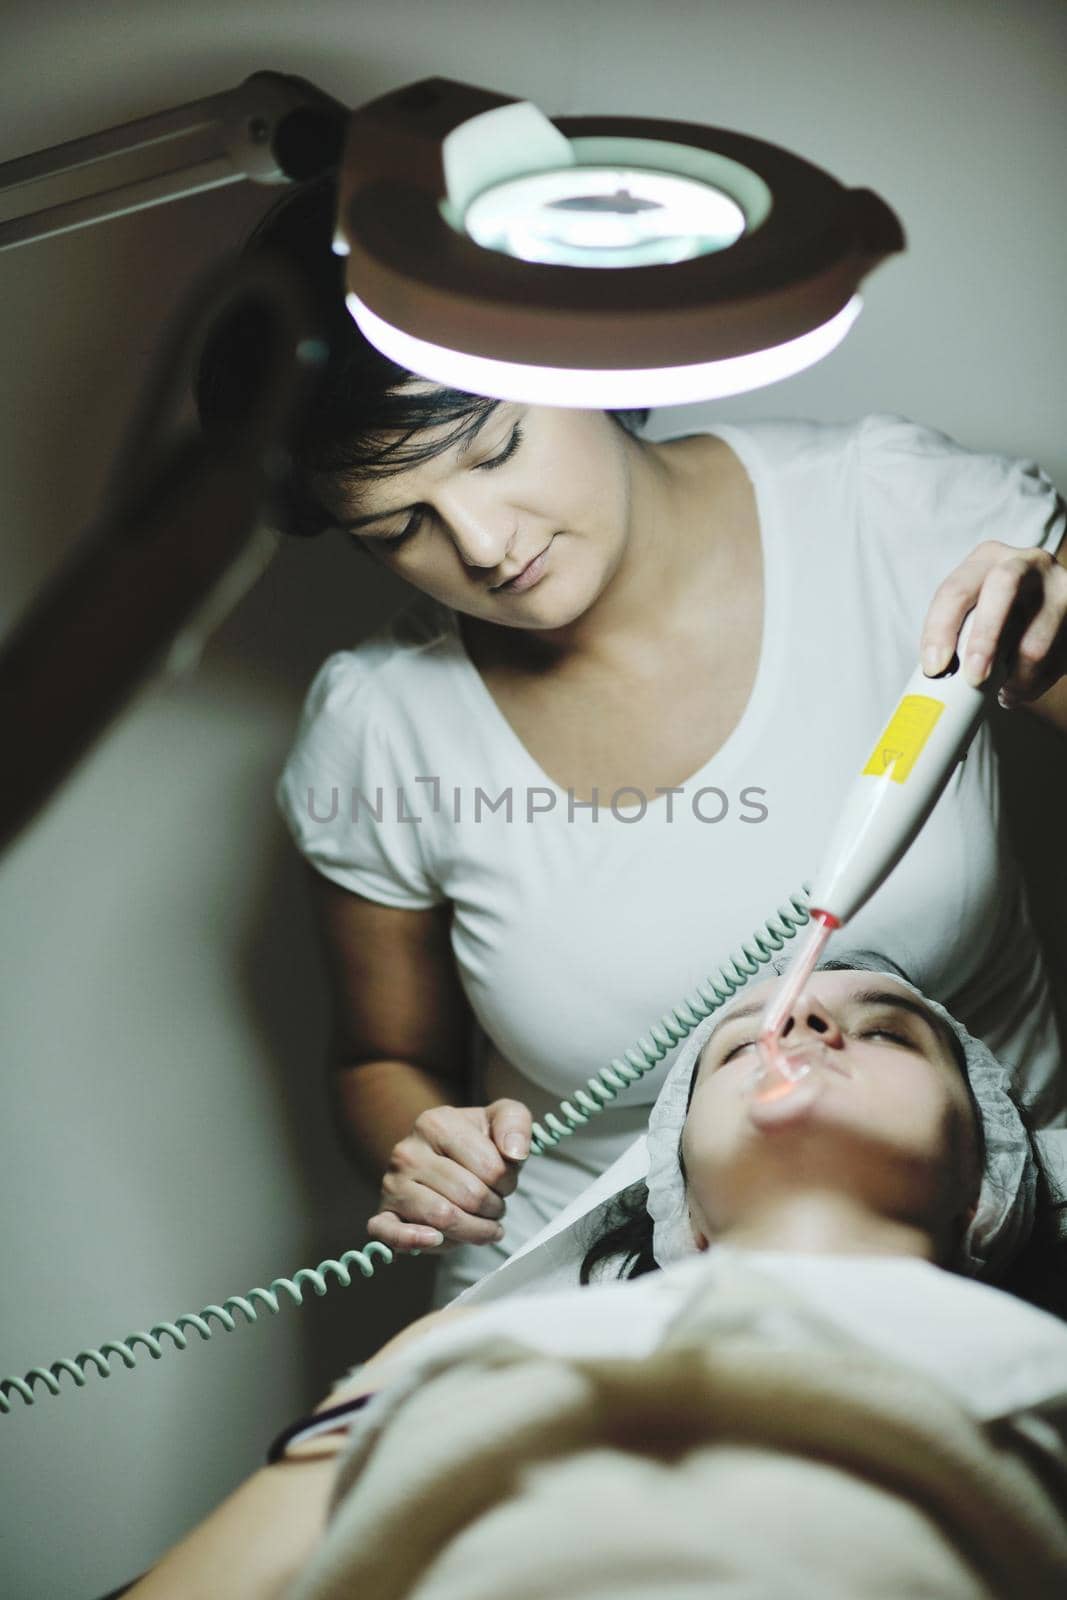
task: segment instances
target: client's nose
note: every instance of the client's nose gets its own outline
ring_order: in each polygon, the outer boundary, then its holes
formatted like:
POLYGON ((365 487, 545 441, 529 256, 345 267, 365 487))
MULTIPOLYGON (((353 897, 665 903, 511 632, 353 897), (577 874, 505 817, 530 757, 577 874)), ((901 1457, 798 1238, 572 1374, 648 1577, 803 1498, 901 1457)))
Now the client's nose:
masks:
POLYGON ((785 1022, 781 1039, 795 1045, 815 1039, 829 1048, 841 1048, 844 1044, 844 1037, 833 1015, 813 996, 802 993, 796 1000, 785 1022))

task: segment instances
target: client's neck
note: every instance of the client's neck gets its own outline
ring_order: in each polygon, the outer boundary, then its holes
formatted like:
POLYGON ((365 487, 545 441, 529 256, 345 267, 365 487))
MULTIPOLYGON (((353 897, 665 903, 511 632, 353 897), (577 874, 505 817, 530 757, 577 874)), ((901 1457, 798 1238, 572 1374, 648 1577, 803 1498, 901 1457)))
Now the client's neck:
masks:
POLYGON ((907 1255, 935 1261, 937 1250, 928 1232, 922 1227, 876 1214, 849 1195, 835 1190, 807 1190, 789 1195, 771 1194, 747 1212, 744 1218, 716 1236, 716 1242, 747 1248, 802 1253, 907 1255))

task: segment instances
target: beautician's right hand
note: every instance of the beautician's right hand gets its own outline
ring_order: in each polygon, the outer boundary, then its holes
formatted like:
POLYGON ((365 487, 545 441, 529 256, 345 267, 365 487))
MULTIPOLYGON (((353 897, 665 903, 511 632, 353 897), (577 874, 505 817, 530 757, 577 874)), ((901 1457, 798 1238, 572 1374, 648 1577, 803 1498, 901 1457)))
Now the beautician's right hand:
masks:
POLYGON ((420 1114, 411 1133, 394 1146, 381 1187, 379 1210, 367 1223, 368 1236, 398 1250, 443 1251, 462 1243, 487 1244, 503 1237, 504 1196, 512 1194, 531 1145, 532 1119, 528 1107, 513 1099, 500 1099, 484 1107, 434 1106, 420 1114))

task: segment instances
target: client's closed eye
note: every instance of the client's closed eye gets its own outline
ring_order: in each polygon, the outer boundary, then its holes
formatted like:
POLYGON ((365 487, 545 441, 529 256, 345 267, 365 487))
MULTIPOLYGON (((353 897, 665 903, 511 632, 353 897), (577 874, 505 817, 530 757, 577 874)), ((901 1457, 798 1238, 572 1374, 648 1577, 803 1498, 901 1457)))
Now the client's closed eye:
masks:
MULTIPOLYGON (((910 1039, 904 1035, 884 1027, 879 1027, 866 1030, 860 1033, 857 1037, 864 1038, 884 1037, 906 1048, 913 1049, 920 1048, 910 1039)), ((725 1065, 743 1050, 753 1048, 756 1043, 756 1038, 738 1043, 721 1059, 719 1065, 725 1065)))
POLYGON ((722 1058, 719 1064, 724 1065, 743 1050, 748 1049, 753 1047, 756 1041, 752 1040, 743 1042, 736 1045, 722 1058))

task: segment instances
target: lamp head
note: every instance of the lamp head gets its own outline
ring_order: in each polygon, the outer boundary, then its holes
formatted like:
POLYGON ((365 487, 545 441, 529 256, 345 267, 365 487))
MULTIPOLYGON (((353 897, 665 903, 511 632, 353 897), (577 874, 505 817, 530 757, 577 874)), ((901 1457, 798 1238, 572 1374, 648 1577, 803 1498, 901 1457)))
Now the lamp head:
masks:
POLYGON ((773 144, 691 123, 627 117, 547 118, 531 103, 437 77, 387 94, 351 114, 341 175, 334 249, 347 257, 348 306, 365 336, 392 359, 434 381, 474 393, 541 404, 596 408, 680 404, 741 392, 790 376, 823 357, 843 338, 860 311, 860 282, 884 257, 905 247, 894 213, 871 191, 846 189, 824 171, 773 144))

